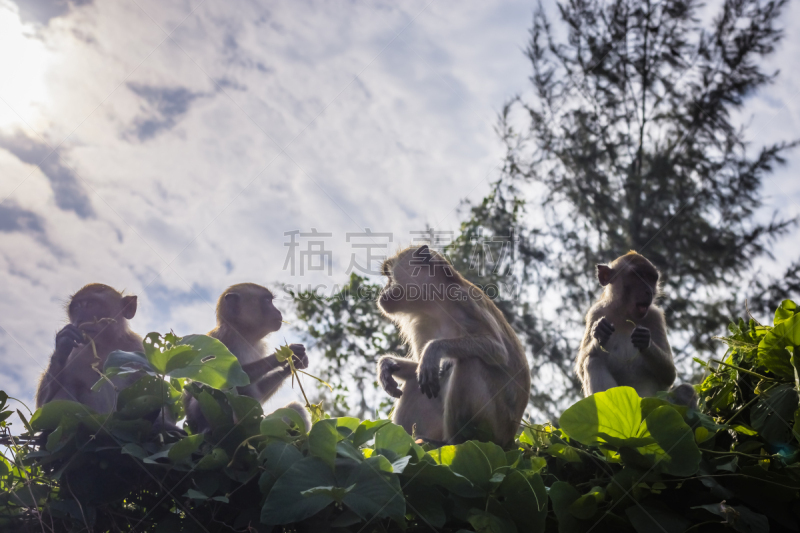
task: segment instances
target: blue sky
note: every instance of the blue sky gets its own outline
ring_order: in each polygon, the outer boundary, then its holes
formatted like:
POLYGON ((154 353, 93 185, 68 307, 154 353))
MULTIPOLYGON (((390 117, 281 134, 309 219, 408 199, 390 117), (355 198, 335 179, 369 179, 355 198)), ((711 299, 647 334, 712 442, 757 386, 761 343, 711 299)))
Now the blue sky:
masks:
MULTIPOLYGON (((353 249, 347 232, 392 232, 389 251, 407 244, 428 224, 440 230, 455 230, 461 218, 458 208, 462 198, 481 199, 498 172, 503 150, 494 132, 497 113, 507 98, 528 91, 528 66, 523 55, 534 4, 530 2, 348 2, 94 1, 0 1, 0 194, 0 388, 30 403, 37 378, 52 351, 54 335, 65 322, 63 305, 69 294, 88 282, 102 282, 139 295, 139 311, 132 324, 136 331, 204 332, 214 327, 213 301, 226 286, 246 280, 270 286, 280 283, 334 283, 344 281, 353 249), (332 255, 331 271, 307 271, 302 277, 284 269, 289 231, 331 233, 323 242, 332 255)), ((793 66, 800 55, 799 8, 795 4, 786 12, 787 38, 768 65, 785 71, 776 84, 752 98, 739 120, 750 125, 751 138, 763 142, 800 137, 800 74, 793 66)), ((788 164, 765 181, 766 204, 759 217, 800 214, 800 153, 793 153, 788 164)), ((763 263, 763 269, 774 272, 799 254, 795 236, 776 246, 777 263, 763 263)), ((294 395, 285 389, 273 406, 294 395)))

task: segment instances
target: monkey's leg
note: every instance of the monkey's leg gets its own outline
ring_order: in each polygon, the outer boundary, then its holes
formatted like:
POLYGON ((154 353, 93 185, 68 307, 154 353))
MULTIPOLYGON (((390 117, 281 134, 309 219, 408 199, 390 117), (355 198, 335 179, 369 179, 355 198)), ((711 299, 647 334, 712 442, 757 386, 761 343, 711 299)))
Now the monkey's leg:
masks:
POLYGON ((617 383, 610 371, 605 356, 589 356, 585 368, 585 376, 586 380, 585 387, 587 396, 597 392, 601 392, 617 386, 617 383))

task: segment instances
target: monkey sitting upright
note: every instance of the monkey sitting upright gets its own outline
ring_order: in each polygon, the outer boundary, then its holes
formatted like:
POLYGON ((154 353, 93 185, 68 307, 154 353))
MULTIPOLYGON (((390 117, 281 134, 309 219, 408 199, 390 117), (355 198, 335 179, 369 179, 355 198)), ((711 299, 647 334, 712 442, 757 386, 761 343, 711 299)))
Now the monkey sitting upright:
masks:
POLYGON ((504 447, 512 442, 528 402, 530 387, 530 373, 524 351, 516 335, 502 313, 480 289, 465 279, 438 253, 424 246, 405 249, 383 263, 383 274, 389 279, 379 298, 380 310, 397 325, 409 346, 410 357, 383 356, 378 362, 378 378, 385 391, 397 399, 392 420, 410 433, 430 441, 443 441, 454 445, 472 439, 492 441, 504 447), (402 390, 395 379, 404 381, 402 390))
MULTIPOLYGON (((221 341, 237 358, 250 379, 250 385, 237 388, 238 393, 255 399, 262 404, 275 394, 284 381, 292 374, 288 363, 279 363, 275 354, 267 355, 267 345, 264 339, 268 335, 279 330, 282 324, 282 314, 273 304, 273 294, 265 287, 252 283, 240 283, 227 288, 218 299, 216 311, 218 325, 207 334, 221 341)), ((208 431, 209 427, 197 401, 192 398, 185 399, 186 417, 196 432, 208 431)), ((304 369, 308 367, 308 358, 303 344, 290 344, 290 348, 294 353, 295 368, 304 369)), ((296 402, 292 402, 286 406, 298 411, 302 416, 307 429, 311 426, 309 414, 303 406, 296 402)))
POLYGON ((142 338, 129 329, 128 321, 134 317, 137 309, 137 297, 133 295, 124 296, 113 288, 103 284, 95 283, 83 287, 71 297, 67 309, 69 323, 56 334, 55 350, 50 359, 48 367, 42 375, 36 395, 36 408, 54 400, 70 400, 82 403, 101 413, 111 412, 116 404, 116 388, 123 388, 139 377, 138 375, 112 378, 115 388, 106 383, 97 393, 90 390, 101 376, 92 366, 101 369, 111 351, 143 351, 142 338), (86 338, 93 339, 97 355, 96 360, 91 344, 86 338))
POLYGON ((610 265, 597 265, 597 277, 604 289, 600 298, 591 308, 586 316, 586 330, 575 365, 575 370, 583 385, 583 391, 586 396, 618 386, 629 386, 634 388, 641 397, 655 396, 657 391, 667 391, 677 376, 667 335, 665 318, 662 310, 653 302, 658 290, 659 273, 652 263, 638 253, 632 251, 614 260, 610 265))

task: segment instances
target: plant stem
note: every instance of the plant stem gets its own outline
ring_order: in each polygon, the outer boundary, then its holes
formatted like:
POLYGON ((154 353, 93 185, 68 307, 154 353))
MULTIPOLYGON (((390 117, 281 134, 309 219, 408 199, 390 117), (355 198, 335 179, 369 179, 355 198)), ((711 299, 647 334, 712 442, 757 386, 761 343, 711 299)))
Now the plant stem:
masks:
MULTIPOLYGON (((730 424, 732 420, 758 399, 759 399, 759 395, 756 395, 729 418, 726 423, 730 424)), ((765 392, 772 389, 778 383, 772 383, 769 388, 764 391, 765 392)))
POLYGON ((702 522, 694 525, 685 530, 684 533, 688 533, 689 531, 693 530, 702 526, 713 524, 723 524, 723 522, 712 520, 704 522, 702 522))
POLYGON ((745 457, 751 459, 763 459, 765 456, 746 454, 742 452, 732 451, 718 451, 701 448, 697 448, 702 452, 719 455, 733 455, 745 457))
POLYGON ((713 359, 711 359, 711 363, 712 362, 732 368, 738 371, 746 373, 759 378, 766 381, 778 382, 778 380, 771 378, 765 376, 738 366, 727 363, 713 359))

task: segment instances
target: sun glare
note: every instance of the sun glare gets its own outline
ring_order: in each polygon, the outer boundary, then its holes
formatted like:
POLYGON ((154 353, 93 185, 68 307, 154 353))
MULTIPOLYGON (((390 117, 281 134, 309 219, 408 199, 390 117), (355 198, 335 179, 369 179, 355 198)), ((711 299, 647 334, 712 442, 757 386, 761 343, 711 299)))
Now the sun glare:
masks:
POLYGON ((5 129, 23 127, 26 123, 32 126, 41 119, 41 106, 47 102, 47 93, 45 81, 45 75, 49 60, 49 54, 44 44, 30 35, 30 31, 21 23, 18 13, 5 3, 0 2, 0 99, 0 128, 5 129))

